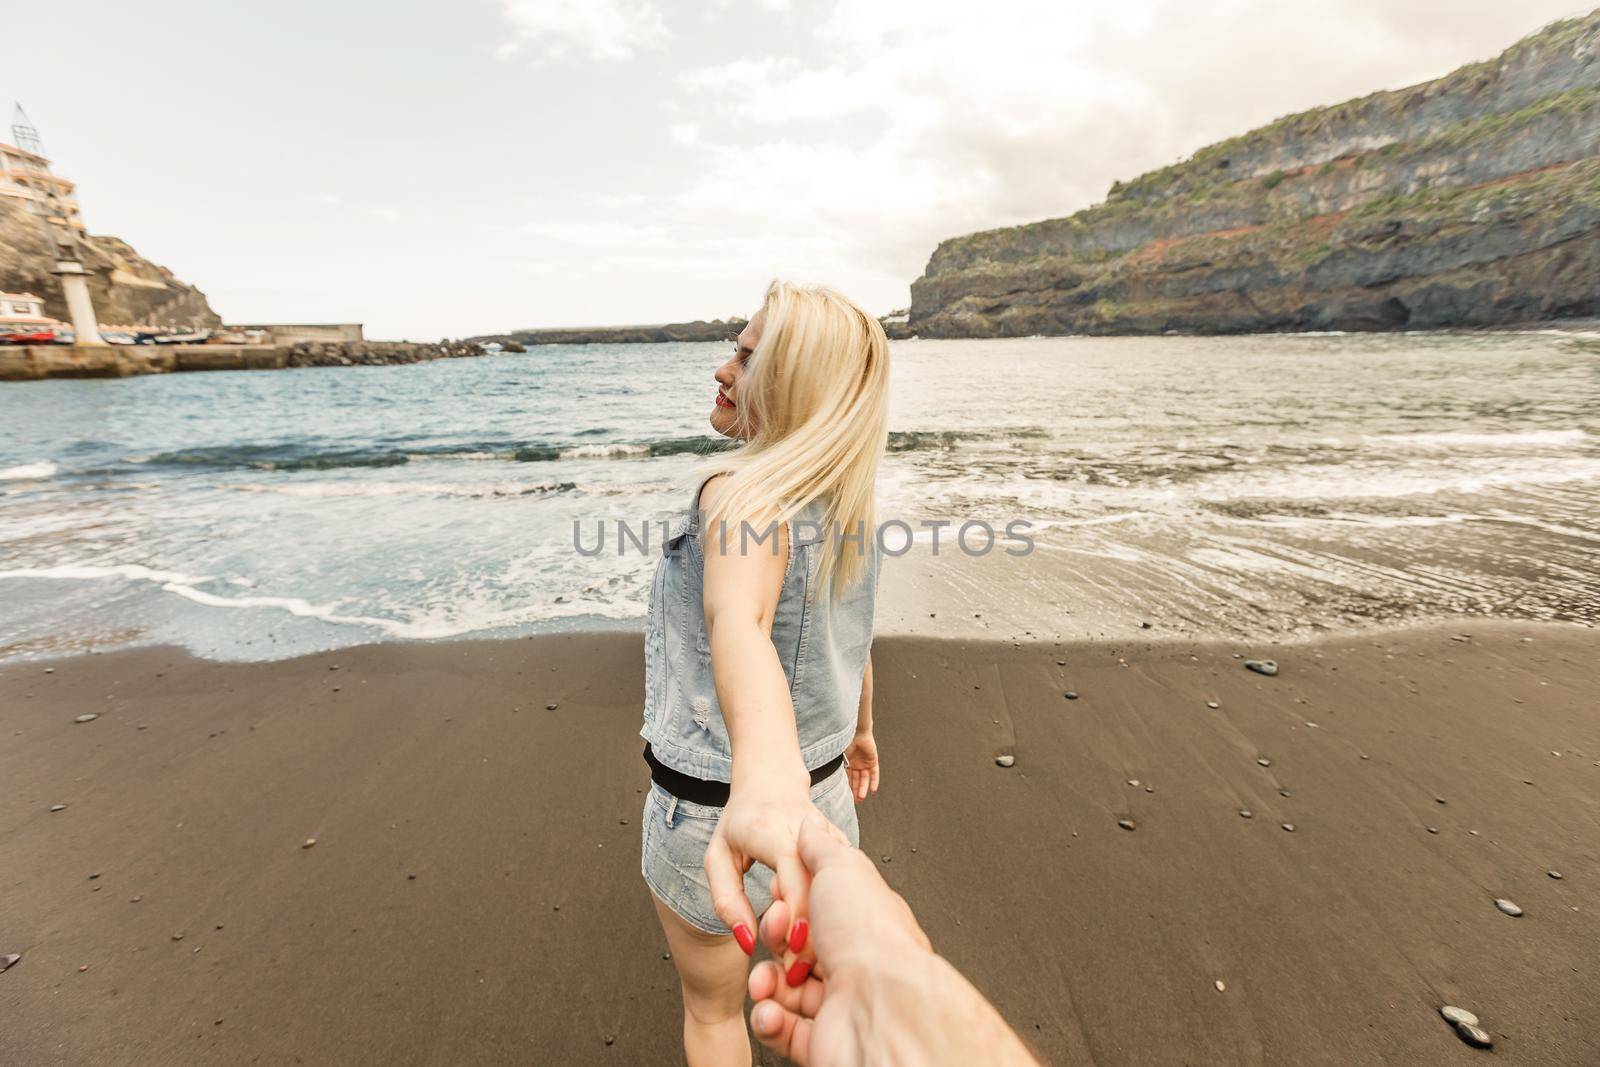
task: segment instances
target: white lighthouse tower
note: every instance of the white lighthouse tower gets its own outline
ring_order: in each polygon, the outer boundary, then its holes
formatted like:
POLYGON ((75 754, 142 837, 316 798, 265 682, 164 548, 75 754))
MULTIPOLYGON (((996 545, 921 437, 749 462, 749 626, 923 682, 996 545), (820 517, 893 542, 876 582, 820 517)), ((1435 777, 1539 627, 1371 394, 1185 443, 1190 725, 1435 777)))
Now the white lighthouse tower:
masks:
POLYGON ((81 224, 76 217, 76 204, 71 198, 71 184, 51 173, 37 130, 18 102, 11 127, 21 172, 11 177, 33 194, 24 201, 39 219, 48 244, 53 249, 56 265, 54 273, 59 277, 78 345, 102 345, 106 343, 100 336, 87 281, 88 274, 79 251, 79 232, 81 224))

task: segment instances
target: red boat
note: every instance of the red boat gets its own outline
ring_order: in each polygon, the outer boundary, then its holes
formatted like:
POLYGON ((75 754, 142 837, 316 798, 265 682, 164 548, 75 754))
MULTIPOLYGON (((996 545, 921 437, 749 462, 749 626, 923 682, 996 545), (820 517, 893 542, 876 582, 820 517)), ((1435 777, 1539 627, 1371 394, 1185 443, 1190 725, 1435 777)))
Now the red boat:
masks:
POLYGON ((0 344, 28 345, 56 343, 56 334, 54 329, 41 329, 14 325, 0 322, 0 344))

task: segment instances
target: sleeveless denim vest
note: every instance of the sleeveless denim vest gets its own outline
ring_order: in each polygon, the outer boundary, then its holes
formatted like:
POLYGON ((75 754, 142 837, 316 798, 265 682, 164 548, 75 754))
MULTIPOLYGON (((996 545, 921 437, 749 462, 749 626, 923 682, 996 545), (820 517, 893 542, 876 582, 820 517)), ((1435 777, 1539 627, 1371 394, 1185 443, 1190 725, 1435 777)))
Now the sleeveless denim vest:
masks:
MULTIPOLYGON (((790 689, 803 761, 808 770, 820 767, 844 752, 854 734, 863 672, 871 643, 880 553, 870 527, 862 538, 866 567, 862 577, 836 598, 816 580, 823 552, 832 550, 833 542, 823 518, 826 501, 815 501, 790 521, 789 554, 770 635, 790 689)), ((703 603, 703 553, 697 488, 687 511, 669 528, 652 586, 646 627, 644 723, 641 734, 662 764, 699 779, 731 782, 732 751, 715 688, 703 603)), ((753 536, 749 543, 756 551, 772 551, 774 533, 758 548, 753 536)), ((844 552, 858 551, 856 541, 846 541, 844 552)), ((729 544, 739 534, 730 527, 729 544)))

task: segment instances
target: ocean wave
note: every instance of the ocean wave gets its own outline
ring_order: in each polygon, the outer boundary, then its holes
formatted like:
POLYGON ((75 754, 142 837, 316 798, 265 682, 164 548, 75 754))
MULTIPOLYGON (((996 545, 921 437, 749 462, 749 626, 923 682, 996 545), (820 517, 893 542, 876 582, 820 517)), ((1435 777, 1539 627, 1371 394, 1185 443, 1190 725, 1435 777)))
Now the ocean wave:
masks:
POLYGON ((201 447, 127 458, 122 467, 101 467, 75 473, 104 476, 125 471, 128 464, 142 468, 237 469, 290 472, 347 468, 378 468, 404 465, 415 462, 499 460, 517 462, 542 462, 562 460, 645 458, 686 454, 707 454, 734 446, 732 442, 720 437, 698 436, 603 444, 568 445, 549 443, 474 442, 427 447, 393 448, 322 449, 311 443, 242 444, 201 447))
MULTIPOLYGON (((143 469, 258 470, 288 473, 349 468, 382 468, 424 462, 501 460, 519 462, 634 460, 684 455, 708 455, 738 447, 737 443, 719 436, 701 435, 598 443, 476 441, 426 446, 407 444, 391 448, 382 443, 353 448, 326 448, 317 442, 247 443, 197 447, 129 457, 118 464, 73 471, 74 476, 103 477, 127 473, 130 465, 143 469)), ((987 431, 897 431, 888 435, 888 451, 947 450, 964 444, 1049 438, 1045 429, 1026 427, 987 431)), ((36 464, 0 472, 0 477, 47 477, 55 473, 55 464, 36 464)))
POLYGON ((990 430, 935 430, 893 431, 888 434, 887 451, 900 452, 936 449, 949 449, 963 444, 1001 441, 1048 439, 1051 435, 1049 431, 1039 427, 1021 427, 990 430))
POLYGON ((625 444, 600 444, 569 447, 559 450, 558 459, 602 459, 648 457, 654 454, 650 444, 625 444))
MULTIPOLYGON (((212 578, 186 575, 132 564, 103 566, 71 564, 45 568, 22 568, 0 572, 0 578, 48 578, 74 580, 119 579, 152 583, 162 591, 207 608, 280 611, 299 618, 313 619, 330 625, 372 628, 395 640, 422 640, 448 638, 564 618, 589 616, 618 619, 635 617, 641 612, 637 597, 611 599, 581 595, 561 598, 556 602, 511 606, 481 604, 468 595, 441 608, 425 610, 411 619, 341 612, 331 605, 314 603, 302 597, 259 594, 225 596, 199 587, 212 578)), ((226 579, 231 585, 248 589, 255 587, 254 580, 237 576, 226 579)))
POLYGON ((33 463, 0 469, 0 481, 17 480, 39 480, 51 478, 56 474, 58 469, 55 463, 48 461, 41 461, 33 463))
POLYGON ((307 498, 426 496, 477 499, 539 496, 579 490, 578 483, 570 481, 471 483, 425 482, 358 482, 286 482, 274 484, 239 484, 226 487, 240 491, 277 494, 307 498))
POLYGON ((1451 432, 1423 432, 1407 434, 1383 434, 1370 436, 1365 440, 1425 449, 1439 449, 1485 447, 1541 447, 1579 444, 1589 436, 1581 429, 1567 429, 1493 433, 1451 432))

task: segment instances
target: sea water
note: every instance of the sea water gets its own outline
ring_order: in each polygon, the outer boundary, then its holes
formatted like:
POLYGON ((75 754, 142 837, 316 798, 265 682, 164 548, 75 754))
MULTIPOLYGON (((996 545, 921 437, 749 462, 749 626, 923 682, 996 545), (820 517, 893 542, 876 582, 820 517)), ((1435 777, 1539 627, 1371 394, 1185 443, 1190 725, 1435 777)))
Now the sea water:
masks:
MULTIPOLYGON (((891 435, 880 482, 880 520, 901 520, 886 537, 886 627, 925 630, 977 615, 987 629, 1071 634, 1155 618, 1167 632, 1292 634, 1452 615, 1600 621, 1600 335, 1557 330, 1496 333, 907 341, 893 344, 891 435), (986 556, 953 541, 960 526, 993 528, 1002 539, 986 556), (1011 556, 1003 530, 1022 521, 1032 551, 1011 556)), ((681 509, 698 464, 725 445, 706 424, 726 344, 540 346, 527 352, 381 368, 327 368, 0 385, 0 658, 142 643, 175 643, 216 658, 267 658, 373 640, 435 639, 641 624, 662 521, 681 509), (651 541, 617 540, 621 523, 651 541)))

